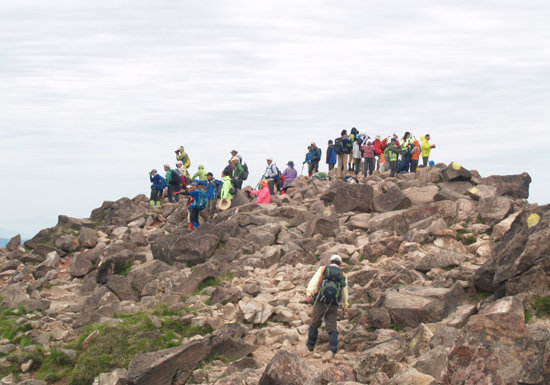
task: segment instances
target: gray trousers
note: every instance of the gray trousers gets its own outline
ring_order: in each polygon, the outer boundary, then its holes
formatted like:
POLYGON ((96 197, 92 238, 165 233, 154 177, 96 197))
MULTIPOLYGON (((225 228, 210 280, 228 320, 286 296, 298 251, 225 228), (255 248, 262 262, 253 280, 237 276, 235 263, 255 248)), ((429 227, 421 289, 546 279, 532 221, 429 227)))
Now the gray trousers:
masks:
POLYGON ((309 327, 317 329, 321 326, 323 318, 325 319, 325 327, 328 333, 337 331, 337 319, 338 305, 334 304, 330 305, 326 305, 318 301, 317 301, 313 308, 312 316, 309 327))

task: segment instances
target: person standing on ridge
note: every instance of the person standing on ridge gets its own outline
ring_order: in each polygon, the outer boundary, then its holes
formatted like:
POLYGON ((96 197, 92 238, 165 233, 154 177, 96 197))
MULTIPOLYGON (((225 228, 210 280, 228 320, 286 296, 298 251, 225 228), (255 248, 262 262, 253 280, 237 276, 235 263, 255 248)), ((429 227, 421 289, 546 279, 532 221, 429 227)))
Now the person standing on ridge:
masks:
POLYGON ((190 179, 189 168, 191 164, 190 158, 186 152, 184 152, 184 148, 185 147, 181 146, 176 150, 175 151, 177 160, 182 162, 182 166, 185 171, 185 175, 187 179, 190 179))
POLYGON ((432 149, 436 147, 435 144, 429 144, 430 137, 429 133, 424 136, 420 136, 421 144, 421 154, 423 162, 423 163, 422 167, 426 167, 428 164, 430 154, 431 150, 432 149))
POLYGON ((222 182, 217 180, 213 178, 213 173, 209 172, 206 175, 206 181, 198 180, 193 180, 199 185, 206 186, 206 196, 208 200, 206 211, 207 218, 210 219, 213 217, 216 209, 216 201, 218 197, 218 193, 222 186, 222 182))
POLYGON ((410 170, 408 170, 412 173, 416 173, 417 168, 419 163, 419 159, 421 151, 420 145, 418 140, 414 137, 413 138, 413 148, 411 152, 410 165, 410 170))
POLYGON ((380 169, 380 160, 383 150, 381 146, 381 139, 380 135, 376 135, 374 142, 372 143, 374 147, 375 156, 376 162, 376 170, 379 171, 380 169))
POLYGON ((371 175, 373 174, 375 163, 375 148, 373 144, 369 141, 367 141, 366 144, 363 144, 362 149, 364 160, 363 174, 364 176, 371 175))
POLYGON ((235 190, 232 183, 231 176, 231 167, 227 166, 222 172, 221 176, 223 181, 222 184, 220 196, 221 199, 227 199, 232 200, 233 198, 233 194, 231 194, 231 189, 235 190))
POLYGON ((158 174, 156 169, 152 169, 149 174, 150 176, 150 181, 152 184, 151 188, 150 203, 151 207, 155 206, 159 206, 161 205, 160 201, 162 198, 163 191, 166 186, 166 181, 162 176, 158 174))
POLYGON ((390 143, 384 151, 384 157, 386 162, 389 162, 390 171, 390 177, 394 177, 398 170, 398 160, 399 148, 397 139, 393 136, 390 143))
POLYGON ((309 148, 310 161, 308 169, 308 174, 310 177, 315 173, 319 172, 318 168, 321 157, 322 154, 320 149, 317 147, 315 142, 312 142, 309 148))
POLYGON ((325 327, 329 335, 329 349, 333 354, 337 354, 338 346, 337 315, 339 304, 341 304, 344 314, 347 310, 348 306, 348 291, 347 278, 345 274, 341 269, 342 259, 339 255, 333 255, 330 259, 330 264, 319 268, 310 281, 306 290, 306 302, 310 303, 313 301, 313 310, 308 332, 308 338, 306 344, 309 351, 313 351, 318 338, 318 328, 321 326, 323 318, 325 319, 325 327))
MULTIPOLYGON (((174 194, 176 190, 176 186, 180 187, 179 186, 179 182, 177 179, 178 176, 176 172, 172 170, 168 164, 164 164, 164 169, 166 173, 165 180, 167 187, 167 191, 168 199, 170 203, 174 203, 174 194)), ((179 187, 178 189, 178 194, 179 192, 179 187)))
POLYGON ((348 138, 347 130, 342 130, 340 137, 336 138, 334 145, 334 148, 337 154, 337 163, 338 161, 337 170, 337 177, 342 177, 346 170, 346 166, 348 162, 348 158, 349 154, 348 148, 351 142, 348 138))
POLYGON ((192 178, 193 180, 197 179, 203 181, 207 180, 206 179, 206 173, 204 170, 204 165, 200 164, 198 166, 198 171, 194 174, 192 178))
POLYGON ((276 165, 273 161, 273 157, 269 157, 266 159, 267 165, 263 178, 267 180, 270 193, 273 195, 275 194, 274 189, 279 179, 279 171, 276 165))
POLYGON ((198 182, 192 182, 192 184, 188 187, 188 191, 181 193, 184 195, 188 195, 189 197, 188 205, 189 221, 189 229, 193 230, 199 227, 199 212, 206 207, 207 203, 206 192, 198 189, 198 182))
POLYGON ((329 140, 327 149, 326 154, 326 162, 328 165, 328 169, 329 171, 333 169, 337 161, 337 155, 334 149, 334 145, 332 140, 329 140))

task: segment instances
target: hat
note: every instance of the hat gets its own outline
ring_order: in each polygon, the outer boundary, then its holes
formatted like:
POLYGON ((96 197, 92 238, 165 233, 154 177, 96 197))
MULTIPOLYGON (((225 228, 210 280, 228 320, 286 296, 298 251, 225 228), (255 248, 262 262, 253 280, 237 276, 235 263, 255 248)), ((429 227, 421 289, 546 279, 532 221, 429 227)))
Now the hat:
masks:
POLYGON ((391 142, 397 141, 398 140, 394 137, 392 137, 391 140, 391 142))
POLYGON ((294 162, 292 161, 290 161, 286 164, 289 166, 293 167, 294 166, 294 162))
POLYGON ((183 165, 183 162, 181 161, 179 161, 175 164, 178 165, 183 165))
POLYGON ((232 203, 232 201, 231 199, 223 198, 224 199, 219 199, 216 205, 219 210, 224 211, 230 208, 232 203))
POLYGON ((233 153, 237 154, 239 152, 237 150, 233 150, 229 153, 233 153))
POLYGON ((338 255, 335 254, 330 257, 330 262, 339 265, 342 263, 342 258, 338 255))
POLYGON ((156 169, 152 169, 151 172, 151 173, 155 172, 153 173, 157 173, 157 170, 156 169))
POLYGON ((164 167, 166 167, 170 168, 170 165, 168 164, 164 164, 164 167))
POLYGON ((273 158, 271 157, 267 157, 266 160, 274 161, 273 160, 273 158))
POLYGON ((196 187, 198 187, 198 183, 197 182, 193 182, 189 185, 187 185, 187 188, 196 187))
POLYGON ((381 139, 380 135, 376 135, 375 138, 375 139, 380 140, 381 139))

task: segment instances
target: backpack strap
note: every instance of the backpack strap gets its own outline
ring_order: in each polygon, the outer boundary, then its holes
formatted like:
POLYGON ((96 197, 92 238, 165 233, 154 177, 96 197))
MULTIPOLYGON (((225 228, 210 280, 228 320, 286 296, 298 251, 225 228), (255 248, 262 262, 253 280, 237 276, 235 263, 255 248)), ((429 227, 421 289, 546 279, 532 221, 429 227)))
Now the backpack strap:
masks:
POLYGON ((315 293, 316 295, 319 291, 320 287, 325 275, 326 267, 327 266, 324 266, 321 274, 319 280, 317 287, 316 293, 315 293))

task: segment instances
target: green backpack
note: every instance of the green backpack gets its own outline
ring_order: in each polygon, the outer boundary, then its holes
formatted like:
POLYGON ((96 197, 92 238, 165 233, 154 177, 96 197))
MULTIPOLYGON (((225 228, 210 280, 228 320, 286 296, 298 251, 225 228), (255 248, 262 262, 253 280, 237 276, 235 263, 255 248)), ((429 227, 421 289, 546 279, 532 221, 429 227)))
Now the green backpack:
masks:
POLYGON ((339 267, 335 266, 327 266, 324 270, 322 279, 317 296, 317 300, 327 305, 335 304, 337 305, 341 300, 342 295, 343 277, 343 272, 339 267))

